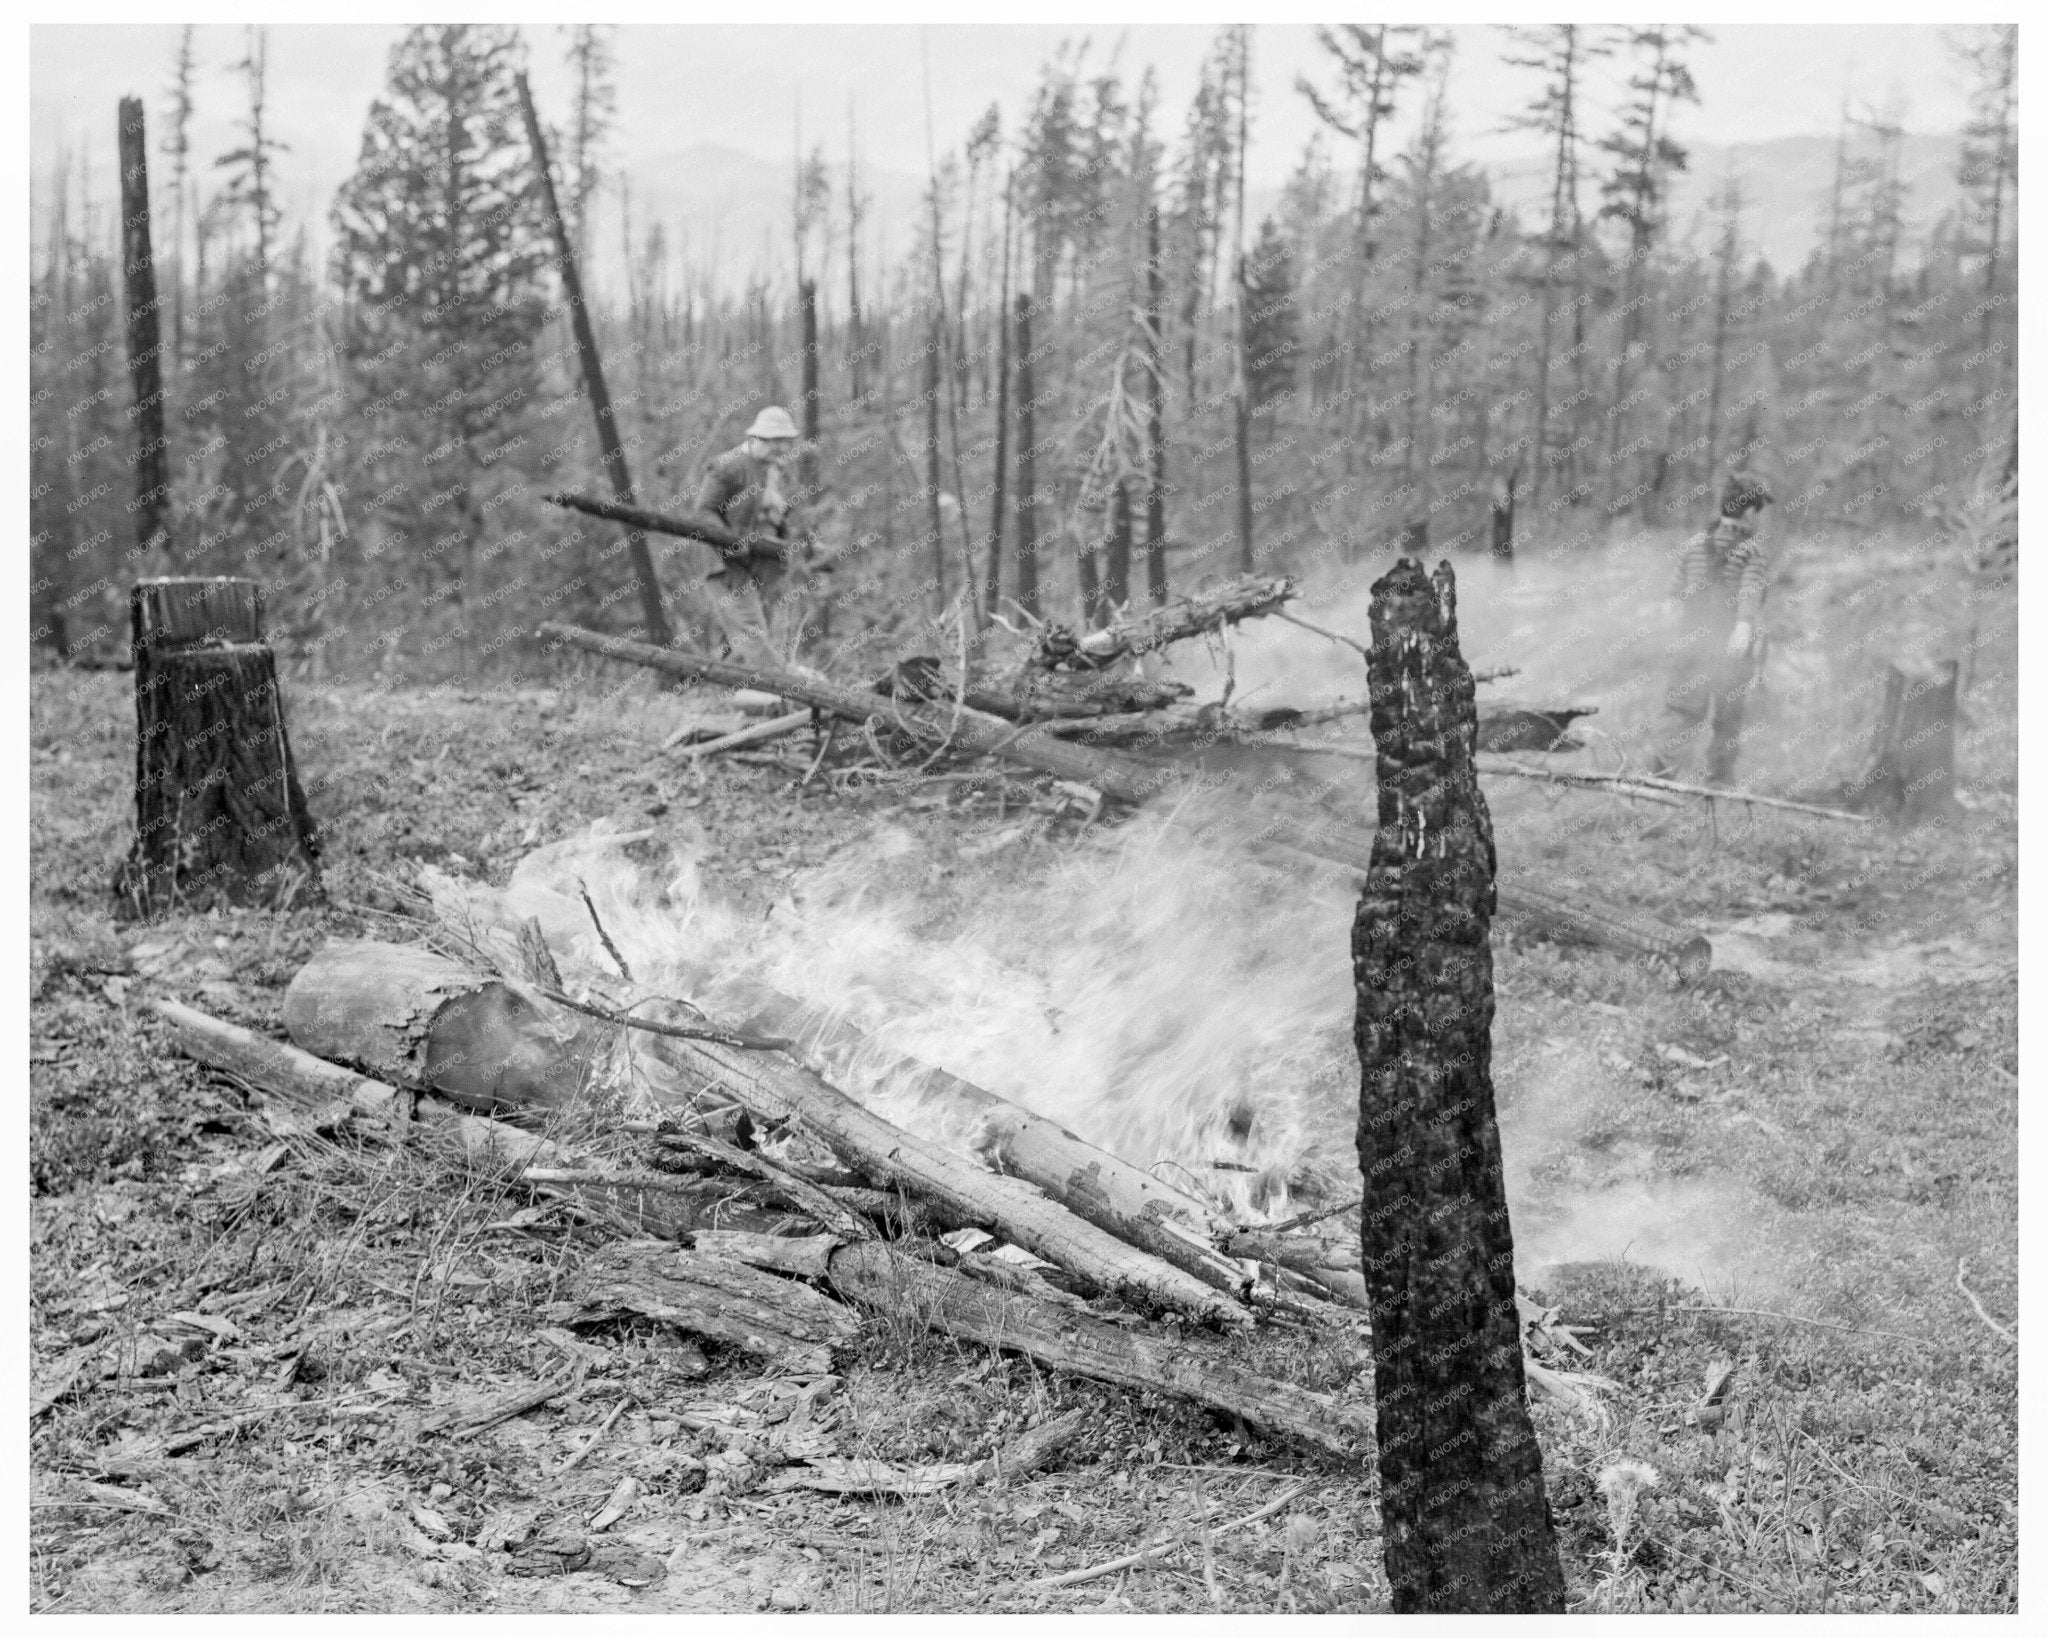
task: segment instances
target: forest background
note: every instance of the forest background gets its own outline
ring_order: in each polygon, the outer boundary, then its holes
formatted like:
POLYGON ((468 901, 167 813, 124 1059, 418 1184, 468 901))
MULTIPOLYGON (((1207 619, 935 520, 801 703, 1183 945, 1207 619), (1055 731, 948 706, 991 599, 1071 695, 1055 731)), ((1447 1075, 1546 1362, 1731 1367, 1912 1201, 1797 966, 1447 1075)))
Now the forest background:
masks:
MULTIPOLYGON (((1053 51, 1021 106, 990 105, 965 131, 932 132, 918 197, 864 160, 857 107, 829 140, 798 131, 778 186, 742 185, 783 224, 774 253, 678 230, 616 157, 621 38, 605 28, 414 27, 395 44, 351 174, 317 217, 288 208, 266 31, 248 29, 232 64, 202 63, 188 29, 147 107, 173 513, 169 555, 138 546, 118 215, 87 147, 64 150, 33 182, 31 275, 31 638, 43 653, 108 654, 124 640, 126 587, 139 573, 248 574, 264 581, 281 663, 308 681, 422 682, 531 672, 543 618, 631 632, 640 615, 620 532, 545 504, 553 490, 604 488, 514 77, 534 54, 563 58, 566 105, 542 110, 578 255, 599 271, 593 315, 624 443, 644 503, 688 502, 701 467, 771 401, 805 423, 811 520, 835 569, 822 660, 925 643, 947 615, 1087 621, 1241 567, 1342 575, 1400 545, 1423 550, 1559 554, 1697 525, 1730 462, 1760 466, 1779 492, 1779 528, 1846 541, 1953 534, 2015 458, 2017 28, 1928 29, 1929 62, 1962 86, 1969 117, 1952 140, 1908 134, 1904 102, 1844 99, 1796 239, 1784 234, 1786 178, 1695 166, 1697 28, 1541 26, 1504 35, 1522 95, 1512 107, 1452 109, 1450 68, 1472 34, 1368 24, 1326 30, 1295 89, 1315 128, 1277 188, 1254 182, 1256 30, 1216 32, 1183 106, 1112 46, 1077 39, 1053 51), (1461 154, 1466 134, 1522 133, 1543 174, 1513 177, 1461 154), (195 145, 195 108, 230 89, 235 139, 217 154, 195 145)), ((690 547, 661 561, 677 627, 701 630, 701 562, 690 547)))

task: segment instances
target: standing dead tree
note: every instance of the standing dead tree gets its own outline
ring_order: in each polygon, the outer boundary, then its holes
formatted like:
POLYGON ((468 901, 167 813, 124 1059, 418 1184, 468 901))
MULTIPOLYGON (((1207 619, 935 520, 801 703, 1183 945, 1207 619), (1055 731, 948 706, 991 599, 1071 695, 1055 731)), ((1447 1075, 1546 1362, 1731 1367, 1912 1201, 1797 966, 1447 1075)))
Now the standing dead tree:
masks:
POLYGON ((151 235, 144 106, 138 98, 126 97, 119 104, 119 150, 121 177, 123 266, 126 285, 126 341, 129 373, 136 403, 135 512, 137 545, 144 554, 158 548, 168 552, 169 475, 165 433, 158 303, 151 235))
POLYGON ((1384 1557, 1396 1612, 1563 1612, 1564 1584, 1526 1400, 1513 1256, 1490 1071, 1493 992, 1489 928, 1495 900, 1495 855, 1489 812, 1476 782, 1474 682, 1458 648, 1454 581, 1447 563, 1431 578, 1406 557, 1372 587, 1371 722, 1378 750, 1378 829, 1353 931, 1357 1045, 1362 1067, 1358 1149, 1373 1206, 1363 1217, 1363 1264, 1372 1316, 1384 1557))
MULTIPOLYGON (((545 205, 556 238, 561 276, 584 378, 596 422, 606 471, 617 501, 631 507, 636 499, 582 288, 571 235, 556 196, 547 148, 525 73, 516 76, 520 104, 545 205)), ((628 553, 640 592, 643 620, 650 641, 664 647, 673 641, 660 586, 644 533, 635 527, 628 534, 628 553)))

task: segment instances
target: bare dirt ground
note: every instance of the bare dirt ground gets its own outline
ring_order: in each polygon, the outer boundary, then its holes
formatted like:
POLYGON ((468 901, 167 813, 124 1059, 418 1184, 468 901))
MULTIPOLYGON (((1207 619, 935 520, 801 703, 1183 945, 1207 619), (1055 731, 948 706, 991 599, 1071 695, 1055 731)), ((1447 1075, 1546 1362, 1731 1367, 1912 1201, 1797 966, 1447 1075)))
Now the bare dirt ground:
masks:
MULTIPOLYGON (((786 1390, 754 1362, 643 1324, 571 1331, 548 1317, 594 1234, 505 1177, 451 1177, 415 1153, 275 1134, 240 1089, 176 1056, 143 999, 161 993, 277 1034, 283 985, 326 936, 405 937, 392 885, 420 865, 499 883, 522 854, 590 825, 691 827, 706 877, 765 915, 793 880, 884 827, 936 930, 947 926, 949 874, 991 829, 990 795, 965 784, 799 790, 810 742, 685 773, 655 749, 690 702, 625 674, 586 672, 502 695, 290 688, 295 746, 324 835, 331 908, 114 925, 105 888, 130 829, 133 717, 125 675, 39 673, 32 682, 32 1590, 36 1610, 1372 1610, 1386 1607, 1371 1482, 1185 1407, 1044 1372, 876 1319, 823 1403, 838 1448, 902 1461, 975 1460, 1055 1413, 1083 1409, 1087 1433, 1040 1475, 894 1502, 762 1490, 786 1390), (540 1409, 460 1439, 421 1430, 431 1409, 488 1399, 580 1368, 577 1385, 540 1409), (1159 1544, 1157 1562, 1056 1590, 1027 1584, 1159 1544), (628 1477, 637 1494, 614 1525, 588 1524, 628 1477), (1298 1497, 1247 1529, 1221 1529, 1299 1483, 1298 1497)), ((2016 1348, 1994 1328, 2016 1313, 2016 1019, 2012 701, 1993 687, 1965 725, 1959 771, 1969 805, 1943 830, 1906 836, 1733 809, 1645 809, 1532 787, 1490 787, 1504 855, 1710 932, 1717 970, 1690 991, 1608 954, 1501 940, 1496 1065, 1524 1285, 1559 1303, 1615 1386, 1599 1419, 1543 1399, 1536 1408, 1575 1608, 1670 1610, 2008 1610, 2016 1608, 2016 1348), (1628 1520, 1599 1478, 1626 1457, 1655 1471, 1628 1520), (1699 1410, 1708 1378, 1733 1366, 1723 1413, 1699 1410)), ((1020 882, 1099 842, 1105 824, 1037 814, 1000 854, 1020 882)), ((1358 1335, 1278 1348, 1266 1369, 1362 1395, 1370 1357, 1358 1335)), ((1346 1140, 1341 1076, 1306 1118, 1346 1140)))

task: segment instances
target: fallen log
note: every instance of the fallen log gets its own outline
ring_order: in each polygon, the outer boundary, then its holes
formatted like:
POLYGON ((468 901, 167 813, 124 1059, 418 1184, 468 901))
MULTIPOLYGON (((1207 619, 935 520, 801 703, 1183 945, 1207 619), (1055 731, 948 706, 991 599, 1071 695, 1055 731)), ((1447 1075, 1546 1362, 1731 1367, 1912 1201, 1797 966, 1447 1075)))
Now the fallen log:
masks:
MULTIPOLYGON (((945 712, 896 701, 888 708, 889 720, 935 743, 999 758, 1093 788, 1106 797, 1135 806, 1190 779, 1187 771, 1170 765, 1154 766, 1111 752, 1063 744, 1045 725, 1019 726, 969 708, 945 712)), ((1583 896, 1569 900, 1517 876, 1500 883, 1501 910, 1546 934, 1673 962, 1688 979, 1704 972, 1712 957, 1706 939, 1583 896)), ((775 668, 754 667, 677 649, 660 649, 551 622, 538 628, 541 636, 670 674, 771 691, 860 723, 880 715, 873 695, 775 668)), ((1248 818, 1259 827, 1245 846, 1295 850, 1320 861, 1362 871, 1369 866, 1369 840, 1361 841, 1357 830, 1341 837, 1326 821, 1289 814, 1270 801, 1248 803, 1248 818)))
POLYGON ((523 984, 483 975, 421 948, 370 941, 329 941, 296 975, 285 993, 284 1022, 294 1043, 321 1058, 360 1065, 371 1075, 409 1089, 433 1089, 455 1102, 480 1111, 561 1107, 581 1092, 611 1027, 555 1006, 523 984))
POLYGON ((1686 797, 1731 801, 1850 823, 1870 823, 1868 814, 1729 787, 1704 786, 1647 775, 1628 775, 1533 767, 1505 757, 1488 757, 1477 764, 1483 774, 1519 777, 1560 785, 1610 789, 1620 795, 1669 793, 1686 797))
POLYGON ((1041 1300, 1006 1293, 958 1273, 923 1263, 880 1241, 835 1247, 827 1258, 826 1282, 845 1299, 893 1314, 915 1316, 930 1328, 965 1340, 1022 1353, 1043 1364, 1097 1380, 1186 1398, 1238 1417, 1252 1425, 1344 1459, 1357 1459, 1368 1446, 1369 1414, 1322 1394, 1243 1369, 1227 1342, 1120 1327, 1041 1300))
POLYGON ((1117 800, 1136 805, 1180 779, 1177 769, 1155 769, 1062 744, 1040 725, 1020 725, 969 706, 930 707, 903 700, 882 701, 874 693, 774 667, 757 666, 676 648, 664 649, 548 621, 536 629, 538 636, 679 677, 700 678, 732 687, 755 688, 810 705, 857 724, 873 720, 966 753, 996 756, 1053 776, 1089 786, 1117 800))
POLYGON ((1079 1277, 1091 1286, 1117 1298, 1229 1325, 1247 1325, 1252 1316, 1241 1304, 1176 1266, 1087 1221, 1022 1178, 986 1171, 885 1121, 803 1065, 782 1053, 752 1052, 711 1041, 648 1036, 648 1054, 684 1074, 687 1095, 706 1083, 719 1085, 758 1117, 799 1121, 804 1131, 877 1186, 924 1197, 1079 1277))
POLYGON ((168 999, 155 999, 149 1005, 170 1027, 178 1049, 198 1062, 237 1077, 260 1094, 285 1106, 285 1120, 271 1122, 277 1131, 316 1132, 356 1115, 384 1125, 395 1136, 404 1136, 409 1121, 417 1121, 435 1141, 449 1144, 465 1165, 502 1171, 521 1167, 544 1195, 567 1203, 629 1235, 654 1233, 673 1237, 706 1220, 754 1222, 760 1214, 735 1209, 726 1190, 687 1179, 653 1199, 624 1197, 611 1179, 595 1186, 581 1182, 570 1154, 557 1143, 485 1116, 469 1113, 429 1093, 415 1093, 379 1082, 168 999), (551 1168, 563 1175, 553 1178, 542 1175, 551 1168))
POLYGON ((636 505, 610 501, 573 493, 546 494, 540 498, 551 504, 605 520, 621 523, 634 530, 696 541, 722 553, 737 550, 742 543, 740 538, 719 519, 695 511, 680 515, 655 512, 636 505))
POLYGON ((1063 624, 1048 626, 1037 635, 1028 662, 1046 669, 1098 669, 1169 646, 1175 642, 1217 630, 1226 625, 1272 613, 1297 594, 1293 581, 1285 575, 1252 575, 1170 598, 1164 604, 1097 630, 1078 635, 1063 624))
POLYGON ((860 1332, 858 1317, 809 1286, 724 1257, 686 1250, 661 1241, 631 1240, 604 1245, 578 1272, 572 1324, 589 1324, 631 1313, 701 1336, 735 1345, 793 1373, 819 1374, 831 1371, 833 1349, 849 1345, 860 1332))

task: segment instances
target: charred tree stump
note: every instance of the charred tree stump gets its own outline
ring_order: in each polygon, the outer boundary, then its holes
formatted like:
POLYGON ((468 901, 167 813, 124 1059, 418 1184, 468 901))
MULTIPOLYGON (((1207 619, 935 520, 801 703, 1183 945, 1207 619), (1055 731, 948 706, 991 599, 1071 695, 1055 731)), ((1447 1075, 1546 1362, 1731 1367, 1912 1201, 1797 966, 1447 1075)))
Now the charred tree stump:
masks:
POLYGON ((146 920, 178 908, 201 910, 223 905, 283 909, 321 898, 317 835, 293 763, 272 651, 262 640, 260 589, 253 580, 144 579, 132 589, 130 603, 137 717, 136 840, 113 885, 121 908, 146 920))
POLYGON ((1954 734, 1959 662, 1950 659, 1919 675, 1910 675, 1887 662, 1882 671, 1883 694, 1864 771, 1840 792, 1841 804, 1857 812, 1881 814, 1906 827, 1939 820, 1954 810, 1954 734))
POLYGON ((1353 931, 1357 1045, 1362 1067, 1358 1152, 1373 1208, 1364 1215, 1362 1250, 1375 1362, 1384 1557, 1396 1612, 1465 1613, 1563 1612, 1564 1590, 1542 1470, 1526 1402, 1513 1256, 1490 1071, 1493 989, 1489 935, 1495 896, 1495 854, 1489 813, 1476 781, 1474 682, 1458 648, 1453 575, 1446 562, 1431 580, 1406 557, 1372 587, 1371 724, 1377 745, 1378 829, 1353 931))
POLYGON ((126 344, 128 368, 136 405, 135 502, 137 545, 142 551, 168 550, 169 485, 157 293, 152 248, 143 103, 126 96, 119 103, 118 148, 121 176, 123 262, 126 300, 126 344))

